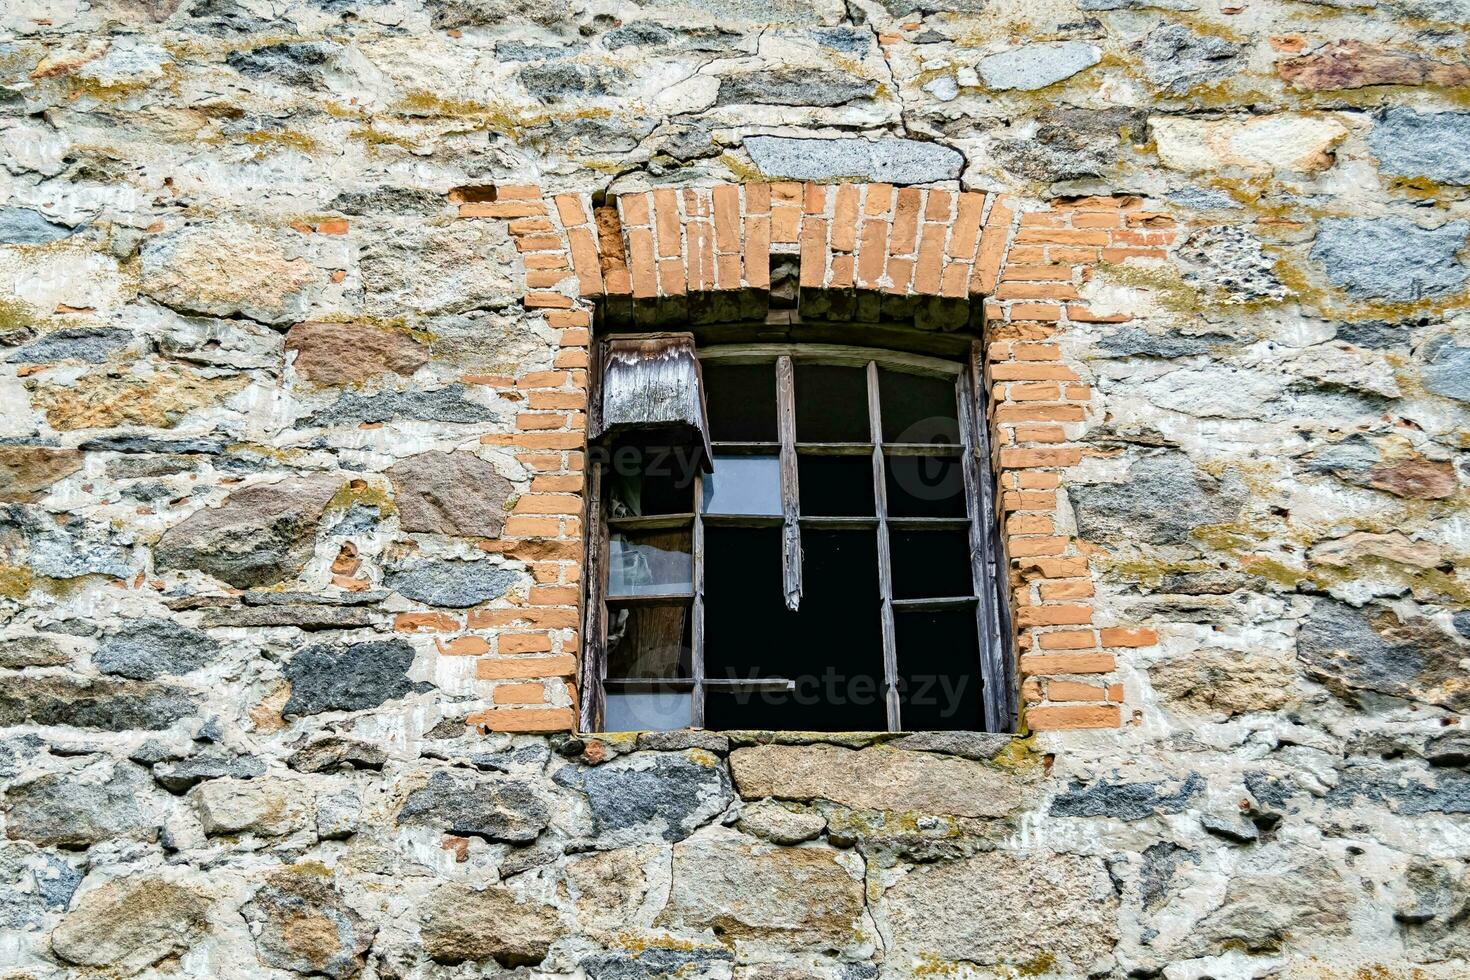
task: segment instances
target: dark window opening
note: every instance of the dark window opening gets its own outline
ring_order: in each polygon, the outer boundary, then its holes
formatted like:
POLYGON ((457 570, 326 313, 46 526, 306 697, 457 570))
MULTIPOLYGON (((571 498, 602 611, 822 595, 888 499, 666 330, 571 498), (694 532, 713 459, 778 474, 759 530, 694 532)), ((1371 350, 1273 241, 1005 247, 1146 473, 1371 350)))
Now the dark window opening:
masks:
MULTIPOLYGON (((628 405, 670 403, 647 379, 666 376, 625 357, 619 383, 642 388, 606 393, 623 414, 617 437, 603 441, 589 466, 587 663, 583 691, 585 728, 609 731, 685 728, 832 731, 1010 730, 1014 713, 993 485, 976 364, 847 348, 753 346, 699 351, 697 369, 680 368, 677 385, 701 384, 706 432, 680 438, 708 455, 681 453, 639 433, 628 405)), ((669 347, 619 339, 620 350, 659 351, 669 347)), ((695 420, 699 413, 680 406, 674 418, 695 420)))

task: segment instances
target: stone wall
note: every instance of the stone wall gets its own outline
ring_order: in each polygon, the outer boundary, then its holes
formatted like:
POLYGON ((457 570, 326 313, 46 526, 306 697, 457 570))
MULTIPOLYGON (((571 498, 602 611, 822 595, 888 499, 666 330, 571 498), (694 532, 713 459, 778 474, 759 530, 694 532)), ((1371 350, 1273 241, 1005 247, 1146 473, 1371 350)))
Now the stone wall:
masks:
POLYGON ((1470 967, 1469 524, 1466 520, 1470 135, 1465 3, 1392 0, 1222 6, 1201 0, 676 0, 655 4, 490 0, 9 0, 0 24, 0 976, 469 977, 511 970, 575 980, 963 977, 1462 977, 1470 967), (851 189, 950 200, 934 224, 961 225, 974 197, 1013 209, 1005 275, 964 284, 989 307, 991 380, 1021 394, 991 418, 1005 494, 1027 718, 1024 736, 566 735, 575 711, 586 351, 591 304, 637 293, 637 272, 608 259, 640 224, 617 210, 629 194, 676 189, 676 217, 713 228, 710 268, 678 251, 685 290, 723 283, 716 187, 774 187, 777 207, 799 182, 802 215, 824 223, 819 291, 866 303, 862 234, 850 249, 831 236, 851 189), (1111 709, 1103 730, 1076 730, 1072 702, 1111 709), (1065 406, 1074 387, 1086 410, 1032 419, 1025 402, 1065 406))

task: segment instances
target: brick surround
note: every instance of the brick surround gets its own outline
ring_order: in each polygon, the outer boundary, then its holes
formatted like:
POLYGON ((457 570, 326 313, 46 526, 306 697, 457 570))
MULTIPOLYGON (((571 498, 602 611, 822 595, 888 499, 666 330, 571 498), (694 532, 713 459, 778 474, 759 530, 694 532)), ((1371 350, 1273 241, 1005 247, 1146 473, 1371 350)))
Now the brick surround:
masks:
POLYGON ((586 194, 546 195, 531 185, 460 189, 452 194, 462 219, 504 220, 525 266, 525 302, 561 339, 553 370, 482 381, 517 393, 525 405, 513 434, 485 436, 484 442, 513 445, 535 474, 530 492, 518 499, 502 539, 486 546, 529 561, 537 583, 524 607, 472 611, 465 622, 408 625, 447 633, 438 642, 444 655, 473 655, 494 706, 470 717, 471 724, 498 731, 558 731, 575 727, 575 707, 546 707, 547 684, 576 691, 588 348, 595 311, 655 329, 720 308, 746 317, 764 315, 774 254, 798 256, 802 293, 821 296, 826 317, 864 323, 896 302, 922 312, 924 302, 983 302, 993 459, 1000 484, 1025 726, 1033 730, 1117 728, 1125 722, 1126 692, 1116 673, 1115 650, 1156 644, 1152 630, 1095 623, 1089 557, 1097 548, 1060 532, 1057 510, 1069 469, 1096 452, 1085 440, 1085 426, 1096 410, 1092 389, 1065 356, 1067 331, 1128 316, 1089 311, 1079 292, 1099 263, 1166 259, 1176 231, 1174 221, 1129 195, 1026 203, 1005 195, 873 184, 787 183, 668 188, 624 194, 597 208, 586 194))

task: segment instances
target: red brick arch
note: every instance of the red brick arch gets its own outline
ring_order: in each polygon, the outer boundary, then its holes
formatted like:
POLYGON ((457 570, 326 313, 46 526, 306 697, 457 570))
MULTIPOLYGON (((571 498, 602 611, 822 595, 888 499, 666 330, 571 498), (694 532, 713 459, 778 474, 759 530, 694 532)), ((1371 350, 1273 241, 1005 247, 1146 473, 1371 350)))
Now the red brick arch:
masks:
MULTIPOLYGON (((560 333, 562 347, 553 369, 502 380, 520 390, 526 405, 513 434, 486 436, 485 441, 516 446, 539 470, 531 492, 519 499, 501 547, 508 552, 581 546, 580 450, 585 446, 586 358, 594 312, 616 310, 634 325, 667 326, 670 318, 724 302, 760 307, 769 291, 772 255, 796 255, 802 289, 877 300, 983 302, 993 461, 999 475, 1025 724, 1033 730, 1119 727, 1125 720, 1114 649, 1156 643, 1152 630, 1096 624, 1088 546, 1060 532, 1056 508, 1069 471, 1092 451, 1082 436, 1094 395, 1059 343, 1069 329, 1092 323, 1126 321, 1127 315, 1094 316, 1078 294, 1098 263, 1164 257, 1175 236, 1174 221, 1129 195, 1025 203, 1007 195, 876 184, 824 184, 784 182, 693 186, 624 193, 596 207, 588 194, 545 195, 533 185, 455 191, 461 218, 505 220, 524 264, 524 304, 560 333)), ((575 670, 578 564, 538 592, 524 609, 483 611, 497 623, 550 639, 518 641, 558 654, 556 661, 489 655, 478 666, 494 705, 470 721, 495 730, 552 730, 573 728, 573 710, 525 704, 527 666, 575 670), (504 704, 496 693, 503 686, 517 702, 504 704)))

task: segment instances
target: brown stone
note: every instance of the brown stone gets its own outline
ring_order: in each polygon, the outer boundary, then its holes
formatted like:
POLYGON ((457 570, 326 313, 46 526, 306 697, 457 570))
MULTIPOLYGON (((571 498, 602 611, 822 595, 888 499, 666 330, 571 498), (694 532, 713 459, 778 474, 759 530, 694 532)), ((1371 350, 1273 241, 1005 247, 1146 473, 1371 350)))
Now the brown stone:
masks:
POLYGON ((448 964, 494 961, 506 966, 535 965, 545 959, 550 947, 565 931, 552 907, 520 898, 508 888, 494 885, 478 891, 463 885, 449 884, 438 889, 423 906, 421 933, 425 952, 436 962, 448 964))
POLYGON ((1328 45, 1312 54, 1278 62, 1278 71, 1283 79, 1297 89, 1308 91, 1341 90, 1377 85, 1431 85, 1454 87, 1470 83, 1470 64, 1463 62, 1444 62, 1414 51, 1399 49, 1358 41, 1340 41, 1328 45))
POLYGON ((294 370, 306 380, 325 385, 355 384, 385 373, 411 375, 429 360, 429 349, 403 331, 379 328, 359 323, 306 322, 293 326, 285 337, 286 350, 296 352, 294 370))
POLYGON ((403 459, 386 471, 393 485, 402 528, 407 531, 473 537, 498 537, 504 528, 507 500, 515 492, 512 483, 496 471, 493 465, 465 452, 442 453, 430 452, 403 459))
POLYGON ((38 388, 33 396, 33 405, 45 413, 49 424, 61 431, 89 428, 108 428, 125 425, 170 428, 192 410, 215 403, 243 389, 250 381, 243 375, 212 378, 175 368, 165 368, 149 373, 129 372, 125 374, 100 373, 83 376, 70 386, 48 385, 38 388))
POLYGON ((1387 466, 1374 467, 1367 475, 1367 485, 1402 497, 1422 499, 1443 499, 1453 496, 1459 488, 1454 466, 1448 461, 1438 462, 1419 457, 1387 466))
POLYGON ((811 949, 824 950, 856 946, 860 942, 865 914, 861 866, 849 870, 855 858, 830 848, 774 848, 741 835, 722 830, 713 835, 693 837, 674 846, 671 885, 668 903, 659 917, 658 923, 698 930, 712 929, 725 941, 751 942, 787 950, 811 949))
POLYGON ((45 495, 43 491, 56 482, 77 471, 82 466, 83 456, 78 450, 37 446, 0 446, 0 503, 21 503, 34 501, 45 495))
POLYGON ((1022 804, 1033 777, 1025 768, 1003 767, 957 758, 878 746, 857 751, 829 745, 764 745, 735 750, 729 759, 740 795, 748 800, 766 797, 797 801, 826 800, 856 809, 941 814, 968 817, 996 817, 1008 815, 1022 804))

